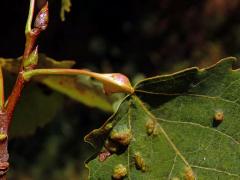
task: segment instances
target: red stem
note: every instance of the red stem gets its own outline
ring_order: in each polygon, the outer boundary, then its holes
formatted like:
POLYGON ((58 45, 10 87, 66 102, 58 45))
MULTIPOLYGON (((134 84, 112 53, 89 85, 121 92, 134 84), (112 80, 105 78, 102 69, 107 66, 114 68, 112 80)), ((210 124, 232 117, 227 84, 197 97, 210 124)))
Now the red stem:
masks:
MULTIPOLYGON (((6 174, 8 170, 9 166, 8 159, 9 159, 8 148, 7 150, 8 144, 8 139, 7 137, 5 138, 0 140, 0 180, 6 180, 6 174)), ((8 117, 6 112, 5 111, 1 111, 0 114, 0 128, 1 126, 0 133, 3 134, 7 134, 7 129, 6 125, 8 122, 8 117)))
POLYGON ((15 84, 11 93, 8 99, 8 102, 6 107, 2 107, 1 111, 0 112, 0 180, 6 180, 6 174, 8 170, 9 166, 8 160, 9 158, 8 149, 8 132, 12 119, 14 110, 17 103, 21 95, 22 90, 24 86, 24 82, 23 74, 24 70, 23 63, 28 58, 32 51, 35 44, 36 40, 40 33, 45 28, 46 28, 48 21, 48 5, 46 2, 46 4, 42 9, 37 16, 39 22, 42 22, 40 23, 36 24, 40 26, 34 28, 29 32, 27 32, 26 37, 26 41, 25 48, 21 64, 19 70, 19 71, 15 84))
POLYGON ((24 81, 25 83, 22 73, 24 72, 23 65, 23 61, 28 58, 33 49, 34 46, 37 38, 40 32, 40 29, 35 28, 34 31, 30 32, 27 36, 26 39, 26 43, 24 52, 22 62, 20 66, 18 76, 10 96, 9 96, 7 105, 6 110, 8 118, 8 122, 6 128, 8 129, 11 123, 12 118, 15 107, 20 97, 22 90, 24 86, 24 81))
MULTIPOLYGON (((12 120, 13 114, 16 104, 18 101, 20 97, 22 90, 24 86, 24 80, 22 75, 23 71, 23 65, 21 64, 16 82, 10 96, 9 95, 7 107, 3 109, 0 113, 0 134, 7 135, 8 135, 8 130, 12 120)), ((8 149, 8 138, 4 138, 6 139, 0 139, 0 180, 5 180, 7 179, 6 174, 8 170, 9 166, 8 160, 9 158, 8 149)), ((37 36, 31 36, 30 34, 29 39, 27 37, 25 49, 23 57, 23 60, 27 58, 30 54, 32 50, 36 40, 37 36)))

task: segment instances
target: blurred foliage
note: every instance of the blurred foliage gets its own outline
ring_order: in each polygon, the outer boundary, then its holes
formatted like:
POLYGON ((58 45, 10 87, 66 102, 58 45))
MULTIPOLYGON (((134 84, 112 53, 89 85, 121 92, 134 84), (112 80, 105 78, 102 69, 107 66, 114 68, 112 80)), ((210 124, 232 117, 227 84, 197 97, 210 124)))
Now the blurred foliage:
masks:
POLYGON ((33 180, 50 179, 52 180, 69 179, 73 180, 78 179, 86 179, 87 175, 87 171, 84 168, 84 161, 93 153, 93 149, 90 146, 83 142, 83 136, 89 132, 95 127, 99 127, 108 116, 100 111, 95 109, 91 109, 67 99, 62 109, 53 120, 44 128, 39 128, 34 136, 14 139, 10 140, 9 149, 11 155, 10 160, 11 166, 9 174, 9 179, 17 180, 35 179, 33 180), (100 120, 96 121, 99 117, 103 118, 100 120))
POLYGON ((70 12, 71 4, 71 0, 61 0, 62 4, 61 6, 60 17, 62 21, 65 21, 65 14, 66 12, 70 12))
MULTIPOLYGON (((39 42, 39 50, 56 59, 75 59, 77 68, 88 68, 95 71, 107 73, 112 72, 120 72, 134 79, 136 74, 141 74, 147 77, 159 74, 176 71, 187 67, 197 65, 203 67, 209 65, 226 56, 239 56, 240 35, 240 2, 236 0, 175 1, 171 0, 138 1, 130 0, 115 1, 107 0, 72 0, 71 12, 67 14, 67 20, 62 22, 58 15, 62 5, 60 0, 53 0, 48 2, 50 7, 50 23, 47 32, 41 35, 39 42)), ((83 135, 95 128, 100 126, 102 121, 108 117, 94 109, 86 108, 71 101, 67 100, 71 105, 58 113, 57 117, 46 128, 38 130, 35 136, 10 141, 11 165, 11 179, 71 179, 70 175, 66 178, 67 174, 77 172, 76 176, 82 174, 78 167, 83 165, 83 158, 90 150, 88 145, 81 143, 83 135), (60 130, 65 127, 70 128, 71 136, 67 136, 60 130), (46 168, 42 158, 44 154, 50 164, 46 168), (55 152, 54 157, 49 155, 50 149, 55 152), (69 150, 74 145, 77 150, 69 150), (65 114, 66 120, 60 118, 65 114)), ((24 45, 24 30, 28 9, 28 1, 11 0, 1 2, 0 20, 4 28, 0 29, 1 34, 0 57, 17 57, 21 55, 24 45)), ((46 91, 46 87, 42 88, 46 91)))
MULTIPOLYGON (((14 116, 10 130, 10 138, 30 135, 34 134, 35 130, 40 127, 44 127, 43 126, 51 121, 62 106, 63 102, 63 96, 58 93, 54 92, 47 94, 36 85, 32 84, 26 87, 24 92, 23 93, 20 101, 14 112, 14 116)), ((6 80, 10 80, 9 78, 6 80)))
MULTIPOLYGON (((116 101, 118 96, 114 95, 108 97, 104 92, 102 85, 98 82, 88 77, 79 75, 80 76, 63 76, 65 75, 57 76, 46 75, 44 76, 39 76, 32 79, 49 87, 68 96, 69 97, 91 107, 96 107, 105 111, 109 112, 113 112, 113 108, 112 105, 114 101, 116 101), (94 99, 94 101, 91 100, 94 99)), ((61 61, 57 61, 51 58, 47 57, 43 54, 39 54, 38 62, 37 68, 71 68, 75 63, 74 61, 66 60, 61 61)), ((0 64, 3 68, 12 73, 17 73, 19 68, 20 62, 21 57, 16 59, 7 58, 0 58, 0 64)))

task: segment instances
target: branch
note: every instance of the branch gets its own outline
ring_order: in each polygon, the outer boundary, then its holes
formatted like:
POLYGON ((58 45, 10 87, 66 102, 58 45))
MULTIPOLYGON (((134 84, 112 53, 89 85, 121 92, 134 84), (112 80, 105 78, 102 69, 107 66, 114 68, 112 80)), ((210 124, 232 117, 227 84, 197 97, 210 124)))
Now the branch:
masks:
POLYGON ((4 82, 3 77, 2 68, 0 65, 0 110, 2 111, 4 108, 4 102, 5 104, 4 95, 4 82))
POLYGON ((25 29, 25 33, 26 39, 25 48, 23 58, 19 70, 18 76, 12 91, 8 99, 8 102, 5 108, 4 103, 4 92, 3 79, 2 70, 0 66, 0 121, 0 180, 6 180, 6 174, 8 170, 9 166, 8 160, 9 156, 7 146, 8 148, 8 133, 9 127, 11 122, 14 109, 23 89, 25 81, 23 77, 23 72, 25 71, 34 69, 37 62, 37 47, 33 53, 32 50, 35 45, 36 40, 40 33, 42 31, 47 28, 48 18, 48 4, 45 5, 38 14, 35 21, 34 27, 32 30, 31 27, 34 10, 35 0, 31 0, 30 3, 29 13, 25 29))
POLYGON ((12 119, 12 115, 15 108, 17 102, 21 94, 24 84, 25 81, 23 77, 23 73, 28 70, 34 69, 36 65, 37 61, 37 46, 33 52, 33 48, 35 45, 36 39, 37 39, 41 31, 45 30, 47 26, 48 22, 48 3, 46 3, 44 7, 40 10, 36 17, 33 30, 31 27, 33 16, 34 10, 35 0, 31 0, 30 3, 29 13, 25 29, 25 33, 26 39, 25 48, 18 75, 18 76, 12 91, 8 99, 8 101, 6 109, 8 116, 8 123, 6 126, 7 130, 12 119))
MULTIPOLYGON (((48 24, 49 19, 48 8, 48 3, 46 3, 42 9, 39 12, 36 17, 34 24, 34 28, 32 29, 31 30, 32 19, 33 17, 35 0, 31 0, 30 2, 30 6, 29 13, 25 29, 25 33, 26 39, 25 48, 22 61, 25 61, 28 57, 32 50, 35 44, 36 40, 41 32, 42 31, 46 29, 48 24)), ((21 69, 22 67, 19 69, 21 69)))
POLYGON ((42 75, 86 75, 94 78, 98 80, 103 83, 105 92, 108 94, 111 93, 121 92, 128 93, 132 93, 135 91, 134 90, 130 83, 128 78, 122 74, 118 73, 107 74, 103 74, 97 73, 82 69, 34 69, 36 70, 31 70, 23 73, 23 76, 26 81, 29 81, 32 77, 42 75))

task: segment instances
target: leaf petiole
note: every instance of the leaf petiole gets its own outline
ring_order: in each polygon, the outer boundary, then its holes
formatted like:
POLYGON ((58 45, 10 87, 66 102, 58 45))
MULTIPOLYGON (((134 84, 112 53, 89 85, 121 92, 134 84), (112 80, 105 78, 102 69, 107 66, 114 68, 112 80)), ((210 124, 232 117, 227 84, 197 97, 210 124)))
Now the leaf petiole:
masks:
POLYGON ((30 0, 30 4, 28 17, 25 29, 25 33, 26 35, 30 33, 32 29, 31 28, 32 22, 34 11, 35 4, 35 0, 30 0))
POLYGON ((105 74, 98 73, 92 72, 88 70, 80 69, 34 69, 36 70, 32 70, 25 72, 23 72, 23 77, 26 81, 30 80, 33 76, 46 75, 86 75, 94 78, 103 83, 105 92, 108 94, 111 93, 122 92, 126 93, 130 93, 130 94, 134 92, 134 90, 130 83, 128 78, 124 75, 119 73, 105 74))

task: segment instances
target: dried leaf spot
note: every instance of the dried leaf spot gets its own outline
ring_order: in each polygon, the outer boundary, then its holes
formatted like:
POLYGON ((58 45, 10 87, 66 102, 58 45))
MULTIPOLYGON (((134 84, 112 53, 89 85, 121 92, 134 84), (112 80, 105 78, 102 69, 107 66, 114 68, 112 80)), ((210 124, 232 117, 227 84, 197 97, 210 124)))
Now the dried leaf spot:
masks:
POLYGON ((114 168, 112 178, 116 180, 119 180, 124 178, 127 174, 127 169, 124 165, 120 164, 119 164, 114 168))
POLYGON ((132 138, 132 133, 130 129, 124 126, 125 127, 122 127, 116 130, 113 130, 110 135, 110 139, 124 146, 128 146, 129 145, 132 138))
POLYGON ((143 158, 140 153, 141 152, 137 152, 134 154, 134 158, 135 164, 137 169, 142 171, 143 172, 147 171, 146 170, 146 164, 143 158))
POLYGON ((100 152, 99 157, 99 161, 102 162, 106 160, 110 155, 111 157, 111 153, 107 150, 103 150, 105 151, 100 152))
POLYGON ((221 111, 216 111, 214 116, 214 120, 220 122, 224 120, 224 113, 221 111))
POLYGON ((187 180, 195 180, 196 179, 194 173, 190 167, 186 167, 185 170, 184 175, 184 179, 187 180))
POLYGON ((160 131, 159 130, 159 124, 156 122, 157 121, 151 118, 149 118, 146 123, 145 127, 146 127, 147 134, 150 136, 151 135, 158 135, 160 131))

